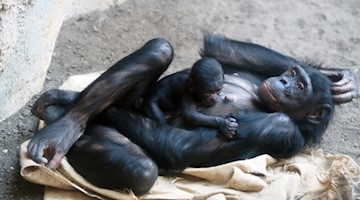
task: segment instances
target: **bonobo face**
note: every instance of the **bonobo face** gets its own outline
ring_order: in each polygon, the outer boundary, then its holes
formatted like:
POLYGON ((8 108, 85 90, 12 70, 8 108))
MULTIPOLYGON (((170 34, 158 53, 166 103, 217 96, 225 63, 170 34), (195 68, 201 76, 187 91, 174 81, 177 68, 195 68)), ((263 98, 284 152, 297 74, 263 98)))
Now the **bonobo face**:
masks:
POLYGON ((198 95, 197 94, 197 99, 199 99, 201 104, 204 106, 210 106, 214 105, 217 101, 219 97, 222 88, 222 84, 218 86, 213 88, 208 88, 202 89, 196 92, 198 95))
POLYGON ((311 81, 309 77, 303 68, 297 66, 276 77, 272 77, 265 80, 259 88, 258 93, 259 98, 269 107, 275 111, 285 113, 290 115, 296 112, 297 117, 305 117, 307 111, 304 107, 308 107, 308 103, 310 103, 313 91, 311 81))
POLYGON ((216 60, 212 58, 202 58, 195 63, 192 68, 189 78, 188 82, 188 86, 190 90, 193 94, 197 102, 205 106, 211 106, 215 104, 219 96, 220 91, 221 91, 224 79, 224 73, 221 64, 216 60))

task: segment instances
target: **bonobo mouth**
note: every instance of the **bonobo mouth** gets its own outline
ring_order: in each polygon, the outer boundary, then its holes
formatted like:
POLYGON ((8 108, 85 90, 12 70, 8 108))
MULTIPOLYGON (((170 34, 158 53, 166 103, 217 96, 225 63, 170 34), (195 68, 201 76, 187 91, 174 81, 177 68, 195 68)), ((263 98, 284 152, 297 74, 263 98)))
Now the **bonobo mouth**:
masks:
POLYGON ((258 96, 263 103, 272 110, 275 111, 281 111, 281 103, 280 103, 277 95, 275 95, 271 88, 269 86, 267 81, 264 81, 260 86, 258 90, 258 96))
POLYGON ((264 81, 263 84, 261 84, 258 90, 258 95, 260 99, 266 102, 276 102, 277 100, 276 96, 274 95, 272 90, 270 89, 272 88, 269 88, 267 81, 264 81))

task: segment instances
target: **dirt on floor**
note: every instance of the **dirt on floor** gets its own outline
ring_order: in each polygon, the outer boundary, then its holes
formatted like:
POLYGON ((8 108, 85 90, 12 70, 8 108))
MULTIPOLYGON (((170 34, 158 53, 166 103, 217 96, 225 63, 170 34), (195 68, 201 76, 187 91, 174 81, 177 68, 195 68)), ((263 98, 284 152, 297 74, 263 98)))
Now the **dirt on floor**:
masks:
MULTIPOLYGON (((308 58, 318 62, 322 62, 325 66, 351 69, 359 79, 360 31, 360 2, 356 0, 314 0, 292 1, 285 0, 273 1, 259 0, 255 1, 241 0, 230 0, 226 1, 214 0, 203 1, 199 0, 132 0, 118 5, 114 4, 111 8, 104 11, 98 11, 67 20, 64 24, 57 41, 51 64, 46 79, 43 91, 60 86, 68 77, 72 75, 105 70, 115 62, 139 47, 148 40, 155 37, 164 37, 171 42, 175 50, 175 58, 167 73, 191 66, 199 57, 198 52, 202 39, 202 30, 223 34, 235 39, 262 44, 288 55, 300 58, 308 58)), ((18 153, 20 144, 31 137, 36 131, 38 121, 30 112, 31 105, 39 95, 35 95, 32 100, 17 113, 0 124, 0 185, 0 199, 42 199, 43 187, 25 181, 19 175, 18 153)), ((321 145, 315 148, 323 148, 326 152, 347 154, 360 163, 360 124, 359 119, 360 113, 359 98, 351 102, 337 107, 335 115, 321 145)))

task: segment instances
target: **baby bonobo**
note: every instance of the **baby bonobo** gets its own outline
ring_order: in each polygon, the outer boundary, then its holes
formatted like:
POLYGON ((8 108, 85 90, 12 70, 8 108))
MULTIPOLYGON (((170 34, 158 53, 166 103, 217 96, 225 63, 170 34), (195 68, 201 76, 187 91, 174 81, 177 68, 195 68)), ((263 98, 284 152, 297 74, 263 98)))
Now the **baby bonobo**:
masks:
POLYGON ((169 111, 179 110, 182 118, 185 123, 189 125, 215 128, 219 129, 225 138, 232 138, 238 126, 235 119, 231 117, 225 118, 221 117, 204 115, 196 110, 198 105, 209 107, 215 104, 218 98, 222 88, 224 77, 224 73, 221 64, 216 60, 212 58, 202 58, 194 64, 191 70, 184 70, 168 76, 159 81, 146 96, 143 103, 143 110, 148 117, 156 120, 162 123, 166 123, 166 118, 164 112, 169 111))

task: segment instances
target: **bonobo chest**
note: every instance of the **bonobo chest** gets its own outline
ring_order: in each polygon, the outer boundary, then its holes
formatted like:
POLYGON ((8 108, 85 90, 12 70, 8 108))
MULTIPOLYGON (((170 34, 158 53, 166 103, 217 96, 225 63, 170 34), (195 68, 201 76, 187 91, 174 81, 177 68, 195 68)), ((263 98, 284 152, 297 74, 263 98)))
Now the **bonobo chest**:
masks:
MULTIPOLYGON (((199 106, 197 107, 198 111, 204 114, 212 116, 224 116, 240 114, 245 112, 252 111, 256 111, 260 109, 261 104, 259 99, 257 95, 258 85, 257 85, 245 78, 242 78, 241 76, 233 74, 234 75, 225 75, 224 83, 223 88, 220 94, 220 97, 217 102, 213 105, 209 107, 199 106)), ((178 113, 173 115, 169 121, 171 125, 184 128, 184 125, 182 119, 178 113)))
POLYGON ((222 91, 221 92, 220 97, 216 104, 210 107, 203 107, 199 108, 200 112, 208 115, 219 116, 225 116, 231 114, 238 114, 242 112, 245 112, 254 110, 258 110, 259 101, 257 93, 258 86, 252 82, 239 76, 240 75, 233 74, 231 75, 225 75, 225 77, 222 91))

